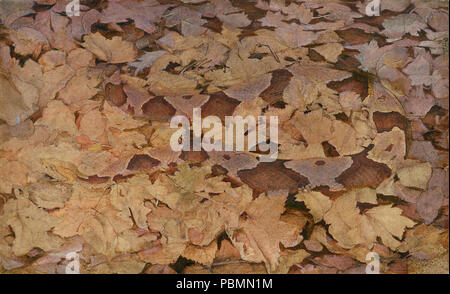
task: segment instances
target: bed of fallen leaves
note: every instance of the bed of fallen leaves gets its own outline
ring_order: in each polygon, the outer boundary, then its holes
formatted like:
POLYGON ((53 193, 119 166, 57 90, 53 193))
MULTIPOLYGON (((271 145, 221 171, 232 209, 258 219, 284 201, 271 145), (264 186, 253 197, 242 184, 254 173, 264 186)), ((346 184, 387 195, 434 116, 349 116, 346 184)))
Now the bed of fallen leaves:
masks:
POLYGON ((64 9, 69 0, 0 0, 0 273, 64 273, 67 253, 79 253, 82 273, 365 273, 367 252, 379 253, 382 273, 448 273, 448 209, 449 197, 448 166, 448 0, 381 0, 381 16, 365 16, 366 5, 371 1, 331 0, 179 0, 82 0, 80 15, 69 17, 64 9), (175 130, 169 127, 170 118, 180 113, 189 117, 195 107, 201 107, 203 116, 274 115, 279 117, 279 156, 276 162, 258 162, 259 152, 173 152, 168 141, 175 130))

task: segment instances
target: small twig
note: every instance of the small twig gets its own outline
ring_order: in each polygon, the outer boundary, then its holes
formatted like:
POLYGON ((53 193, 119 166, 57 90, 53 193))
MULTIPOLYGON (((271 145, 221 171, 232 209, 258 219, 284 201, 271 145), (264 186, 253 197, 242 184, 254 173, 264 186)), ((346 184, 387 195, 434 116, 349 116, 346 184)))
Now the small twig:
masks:
POLYGON ((316 19, 323 18, 330 16, 330 14, 326 14, 321 16, 312 17, 312 19, 316 19))
POLYGON ((181 70, 179 74, 183 74, 186 71, 192 67, 195 67, 196 61, 194 60, 192 61, 181 70))
POLYGON ((227 261, 215 263, 212 264, 211 267, 224 265, 233 264, 246 263, 246 261, 240 260, 230 260, 232 261, 227 261))
POLYGON ((261 47, 267 47, 270 51, 274 58, 278 63, 280 63, 280 59, 279 58, 272 48, 268 45, 267 44, 263 44, 259 43, 258 46, 261 47))

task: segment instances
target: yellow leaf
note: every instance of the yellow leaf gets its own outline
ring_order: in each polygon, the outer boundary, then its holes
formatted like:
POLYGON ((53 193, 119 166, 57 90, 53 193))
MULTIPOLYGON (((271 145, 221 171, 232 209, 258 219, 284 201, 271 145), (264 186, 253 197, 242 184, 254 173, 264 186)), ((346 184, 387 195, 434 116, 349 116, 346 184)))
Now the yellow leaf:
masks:
POLYGON ((311 214, 314 218, 314 222, 316 223, 322 220, 326 212, 330 209, 332 205, 332 201, 326 196, 319 192, 309 191, 307 192, 300 192, 295 196, 297 201, 301 201, 305 202, 306 206, 310 211, 311 214))
POLYGON ((62 239, 50 233, 51 229, 55 227, 58 223, 57 219, 49 215, 48 213, 34 205, 30 200, 19 196, 17 199, 10 199, 3 208, 4 211, 2 216, 0 216, 0 221, 10 225, 15 235, 12 249, 16 256, 21 256, 26 254, 35 247, 40 248, 45 251, 49 251, 58 248, 62 243, 62 239))
POLYGON ((324 57, 327 61, 332 62, 334 63, 338 61, 338 57, 342 52, 344 48, 341 43, 329 43, 316 47, 312 49, 317 52, 324 57))
POLYGON ((94 54, 100 59, 106 61, 110 63, 123 63, 130 62, 136 60, 137 56, 137 50, 132 42, 124 41, 121 37, 116 36, 111 39, 106 38, 98 32, 88 35, 84 37, 84 43, 82 43, 83 47, 90 51, 94 54))
POLYGON ((349 249, 361 244, 371 249, 379 236, 384 244, 394 251, 401 243, 393 237, 402 238, 405 227, 413 227, 416 223, 402 215, 402 210, 391 205, 383 205, 372 208, 361 214, 359 208, 357 208, 357 198, 356 193, 349 192, 335 200, 332 207, 323 218, 330 225, 329 230, 330 233, 342 248, 349 249))

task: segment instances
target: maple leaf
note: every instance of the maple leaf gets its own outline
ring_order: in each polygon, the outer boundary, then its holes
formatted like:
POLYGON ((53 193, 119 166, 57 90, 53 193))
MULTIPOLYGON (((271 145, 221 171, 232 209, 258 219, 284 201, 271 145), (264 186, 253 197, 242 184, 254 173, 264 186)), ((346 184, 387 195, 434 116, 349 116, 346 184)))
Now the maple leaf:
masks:
POLYGON ((327 197, 321 193, 312 191, 308 192, 299 192, 295 197, 296 201, 304 202, 310 210, 310 212, 314 219, 315 224, 316 223, 322 220, 326 212, 330 209, 332 205, 332 201, 327 197))
POLYGON ((325 83, 333 81, 340 81, 349 77, 350 73, 329 68, 330 67, 319 65, 305 65, 297 64, 287 69, 294 75, 294 79, 290 82, 295 84, 295 92, 286 97, 286 102, 291 103, 295 106, 303 108, 307 105, 314 103, 320 103, 332 111, 339 107, 338 102, 337 93, 333 90, 327 87, 325 83))
MULTIPOLYGON (((247 187, 232 189, 229 183, 223 183, 221 177, 210 178, 206 180, 202 180, 204 176, 210 172, 209 168, 199 168, 195 170, 184 168, 174 176, 161 175, 150 188, 150 194, 157 199, 167 204, 171 209, 157 207, 147 216, 149 227, 158 231, 167 233, 159 246, 151 250, 146 250, 140 253, 145 259, 162 264, 166 261, 175 259, 185 250, 188 241, 197 246, 208 246, 226 226, 236 226, 239 216, 245 208, 247 203, 251 200, 251 190, 247 187), (166 232, 169 228, 173 232, 166 232), (210 193, 216 194, 213 198, 210 193)), ((190 254, 198 251, 189 249, 190 254)))
POLYGON ((181 31, 184 36, 195 35, 199 35, 203 34, 206 30, 202 25, 208 22, 201 18, 202 16, 201 12, 196 11, 187 7, 177 7, 169 12, 165 17, 166 21, 166 26, 173 27, 177 25, 181 25, 181 31))
POLYGON ((354 22, 354 18, 360 18, 363 16, 357 12, 352 11, 352 9, 339 3, 334 3, 340 1, 323 1, 323 7, 322 7, 317 10, 321 15, 325 15, 327 19, 336 21, 337 20, 345 20, 346 24, 350 24, 350 23, 354 22))
POLYGON ((260 60, 250 58, 252 53, 258 46, 259 42, 258 38, 246 38, 240 45, 233 48, 230 52, 230 56, 225 64, 230 70, 226 72, 217 70, 206 74, 205 77, 216 81, 216 86, 224 86, 229 87, 235 85, 240 85, 240 88, 247 84, 259 83, 263 79, 262 75, 266 74, 273 70, 280 68, 282 64, 277 62, 273 55, 264 57, 260 60))
POLYGON ((151 194, 157 199, 167 204, 170 208, 182 210, 191 208, 196 203, 191 203, 191 201, 199 201, 198 197, 193 194, 202 184, 205 179, 205 176, 211 172, 209 167, 190 169, 183 165, 180 169, 174 176, 166 175, 161 175, 152 186, 153 187, 151 194))
POLYGON ((114 37, 110 40, 101 35, 98 31, 97 33, 88 35, 84 37, 84 41, 83 46, 94 54, 100 59, 112 63, 124 63, 134 61, 137 57, 137 50, 134 45, 130 42, 125 41, 120 37, 114 37))
POLYGON ((152 236, 138 240, 138 234, 129 230, 133 227, 133 222, 129 215, 128 207, 125 209, 127 213, 122 213, 113 206, 110 200, 105 192, 93 190, 79 185, 75 185, 71 198, 62 209, 53 212, 50 214, 60 220, 54 228, 53 232, 62 237, 69 237, 77 235, 81 235, 96 251, 111 257, 130 250, 137 251, 145 246, 145 242, 152 241, 152 236))
POLYGON ((299 232, 297 227, 281 221, 280 217, 284 210, 284 203, 286 199, 282 196, 275 196, 270 198, 266 196, 260 196, 251 203, 245 211, 249 218, 239 221, 239 226, 234 228, 230 228, 226 231, 235 246, 239 249, 242 259, 253 262, 265 262, 268 270, 275 270, 279 264, 280 252, 280 243, 287 247, 292 247, 298 244, 301 240, 299 237, 299 232))
POLYGON ((210 7, 208 7, 210 11, 210 15, 214 15, 220 20, 227 26, 233 28, 244 27, 249 26, 251 22, 248 18, 245 12, 242 12, 237 8, 232 5, 230 1, 226 0, 210 0, 210 7))
POLYGON ((101 12, 100 21, 104 23, 116 23, 125 22, 129 19, 133 19, 137 28, 139 28, 150 34, 156 31, 156 27, 154 22, 158 21, 163 14, 170 5, 158 5, 159 3, 153 0, 148 0, 136 2, 132 2, 120 0, 113 1, 110 1, 108 7, 101 12))
POLYGON ((129 65, 137 68, 136 69, 135 75, 136 75, 141 71, 146 68, 150 67, 157 59, 166 53, 165 51, 160 50, 158 51, 147 52, 139 58, 134 62, 130 62, 129 65))
POLYGON ((402 238, 405 228, 414 226, 415 222, 401 215, 401 209, 387 205, 381 205, 370 209, 361 214, 357 206, 357 190, 346 194, 335 200, 330 210, 325 214, 324 219, 330 225, 329 230, 330 234, 336 239, 341 247, 349 249, 361 243, 368 248, 372 248, 378 236, 384 244, 394 251, 401 243, 393 237, 402 238))
POLYGON ((383 27, 385 28, 381 33, 390 38, 390 39, 394 39, 399 38, 408 33, 413 36, 418 36, 418 32, 426 28, 426 25, 420 17, 416 14, 403 14, 401 15, 395 16, 391 18, 385 19, 383 22, 383 27))
POLYGON ((166 207, 156 207, 152 209, 152 213, 147 216, 148 225, 150 229, 160 232, 161 236, 157 243, 147 249, 139 252, 140 259, 155 264, 169 264, 175 262, 184 251, 186 249, 188 238, 187 229, 184 223, 179 221, 179 212, 173 211, 166 207))
POLYGON ((267 2, 269 3, 259 0, 255 6, 262 9, 266 10, 270 10, 266 15, 266 19, 270 12, 271 11, 282 12, 288 16, 281 16, 281 14, 277 14, 281 19, 286 20, 299 19, 300 22, 305 24, 309 23, 312 19, 313 15, 312 11, 303 4, 299 5, 297 3, 291 2, 288 6, 284 1, 274 0, 267 2))

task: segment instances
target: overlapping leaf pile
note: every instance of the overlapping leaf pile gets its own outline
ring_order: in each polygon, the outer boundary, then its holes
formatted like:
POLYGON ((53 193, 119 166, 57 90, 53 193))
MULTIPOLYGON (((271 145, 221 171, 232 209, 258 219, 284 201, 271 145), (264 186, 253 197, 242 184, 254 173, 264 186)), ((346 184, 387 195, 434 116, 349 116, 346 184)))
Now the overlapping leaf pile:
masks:
POLYGON ((69 0, 0 0, 0 273, 64 273, 69 252, 79 253, 82 273, 364 273, 367 252, 379 253, 382 273, 448 272, 448 0, 382 0, 380 17, 365 16, 367 1, 279 0, 234 1, 226 0, 138 0, 82 1, 80 15, 70 17, 64 12, 69 0), (258 162, 259 152, 173 152, 168 142, 175 129, 169 128, 169 120, 178 113, 190 117, 195 107, 202 107, 202 116, 275 115, 279 117, 279 159, 273 163, 258 162))

